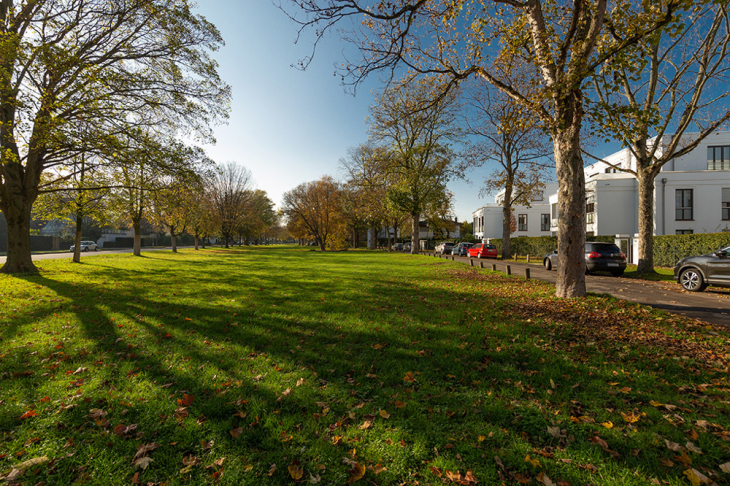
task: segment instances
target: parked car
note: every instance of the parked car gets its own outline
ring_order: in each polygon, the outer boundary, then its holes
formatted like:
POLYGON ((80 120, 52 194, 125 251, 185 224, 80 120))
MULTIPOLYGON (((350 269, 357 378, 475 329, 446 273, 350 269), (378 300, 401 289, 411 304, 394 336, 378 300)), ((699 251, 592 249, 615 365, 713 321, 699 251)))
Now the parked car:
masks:
POLYGON ((498 254, 498 251, 495 245, 489 244, 483 244, 479 243, 472 246, 468 251, 468 257, 485 258, 497 258, 498 254))
MULTIPOLYGON (((92 241, 81 241, 80 244, 80 251, 85 252, 92 250, 94 251, 98 251, 98 247, 96 243, 92 241)), ((75 246, 75 245, 70 246, 70 251, 74 252, 75 246)))
POLYGON ((397 251, 401 251, 405 248, 404 247, 403 243, 396 243, 394 246, 394 250, 397 251))
MULTIPOLYGON (((623 275, 627 264, 625 255, 618 246, 612 243, 600 242, 586 242, 585 247, 586 273, 590 273, 600 271, 606 271, 615 276, 619 276, 623 275)), ((543 260, 544 267, 548 270, 556 269, 558 265, 558 258, 557 249, 546 255, 543 260)))
POLYGON ((410 252, 411 250, 411 244, 409 243, 407 243, 403 245, 403 251, 407 251, 410 252))
POLYGON ((447 254, 451 254, 454 247, 455 246, 453 242, 444 242, 435 247, 435 252, 440 254, 442 255, 447 254))
POLYGON ((461 242, 456 245, 452 251, 452 254, 456 256, 468 256, 468 249, 472 247, 474 243, 465 242, 461 242))
POLYGON ((674 267, 674 279, 677 280, 684 289, 693 292, 701 292, 709 285, 724 287, 730 287, 730 245, 709 254, 689 257, 680 260, 674 267))

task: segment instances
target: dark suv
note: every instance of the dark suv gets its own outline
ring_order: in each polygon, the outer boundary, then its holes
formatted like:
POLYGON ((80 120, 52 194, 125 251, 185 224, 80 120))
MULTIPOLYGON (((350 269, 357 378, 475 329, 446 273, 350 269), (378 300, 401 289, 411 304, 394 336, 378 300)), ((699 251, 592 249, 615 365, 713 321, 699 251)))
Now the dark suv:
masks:
POLYGON ((698 256, 693 256, 682 259, 674 266, 674 279, 678 281, 684 289, 693 292, 699 292, 704 290, 709 285, 713 285, 723 287, 730 287, 730 246, 728 246, 710 254, 698 256))
MULTIPOLYGON (((627 264, 625 255, 618 246, 612 243, 598 242, 586 242, 585 247, 586 269, 586 273, 590 273, 600 271, 606 271, 615 276, 619 276, 623 275, 627 264)), ((557 249, 546 255, 543 260, 543 264, 547 270, 551 270, 557 267, 558 261, 557 249)))

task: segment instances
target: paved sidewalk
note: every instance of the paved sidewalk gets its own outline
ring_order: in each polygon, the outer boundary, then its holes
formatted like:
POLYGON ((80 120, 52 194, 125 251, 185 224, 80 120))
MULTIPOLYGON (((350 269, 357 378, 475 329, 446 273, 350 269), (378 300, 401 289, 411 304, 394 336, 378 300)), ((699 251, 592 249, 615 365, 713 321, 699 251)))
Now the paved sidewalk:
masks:
MULTIPOLYGON (((658 282, 614 277, 606 275, 586 275, 586 284, 588 292, 609 294, 620 299, 643 304, 675 313, 702 320, 709 323, 730 327, 730 289, 708 287, 703 293, 692 293, 683 291, 677 282, 658 282)), ((525 269, 530 268, 530 278, 555 284, 557 279, 557 271, 548 271, 541 265, 489 259, 471 259, 477 267, 483 262, 484 268, 492 269, 492 265, 496 264, 498 271, 505 272, 508 264, 513 275, 525 277, 525 269)), ((459 261, 469 265, 469 258, 461 257, 453 257, 455 261, 459 261)), ((442 257, 451 260, 452 256, 446 255, 442 257)), ((430 257, 433 253, 423 253, 430 257)))

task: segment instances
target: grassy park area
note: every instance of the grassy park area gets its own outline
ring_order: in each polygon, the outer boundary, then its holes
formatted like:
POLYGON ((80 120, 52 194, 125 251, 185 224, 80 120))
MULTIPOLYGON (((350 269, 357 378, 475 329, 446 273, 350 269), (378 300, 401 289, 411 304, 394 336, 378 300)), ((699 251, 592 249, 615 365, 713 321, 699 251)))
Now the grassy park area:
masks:
POLYGON ((41 273, 33 276, 0 276, 0 472, 12 484, 294 484, 433 485, 437 484, 630 485, 697 485, 730 482, 730 430, 729 331, 604 296, 575 300, 555 300, 553 286, 433 258, 381 252, 315 252, 305 248, 277 248, 155 252, 136 258, 127 254, 84 258, 81 266, 58 260, 38 261, 41 273))

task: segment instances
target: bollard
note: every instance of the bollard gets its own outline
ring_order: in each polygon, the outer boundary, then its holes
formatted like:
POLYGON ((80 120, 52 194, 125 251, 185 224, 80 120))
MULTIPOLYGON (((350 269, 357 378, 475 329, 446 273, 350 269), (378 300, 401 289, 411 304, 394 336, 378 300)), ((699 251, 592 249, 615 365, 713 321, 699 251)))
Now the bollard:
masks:
POLYGON ((484 268, 484 262, 482 261, 478 262, 480 263, 480 268, 484 268))
POLYGON ((525 270, 525 278, 526 280, 530 280, 530 270, 531 269, 527 268, 525 270))
POLYGON ((526 257, 526 262, 529 263, 530 263, 530 257, 529 253, 526 257))
POLYGON ((511 268, 510 264, 509 266, 508 264, 506 267, 506 274, 508 275, 512 275, 511 268))
POLYGON ((451 261, 454 261, 454 256, 451 256, 451 261))
POLYGON ((492 271, 497 271, 497 266, 496 264, 492 264, 492 271))
POLYGON ((474 260, 472 259, 470 259, 470 266, 473 267, 474 267, 474 260))

